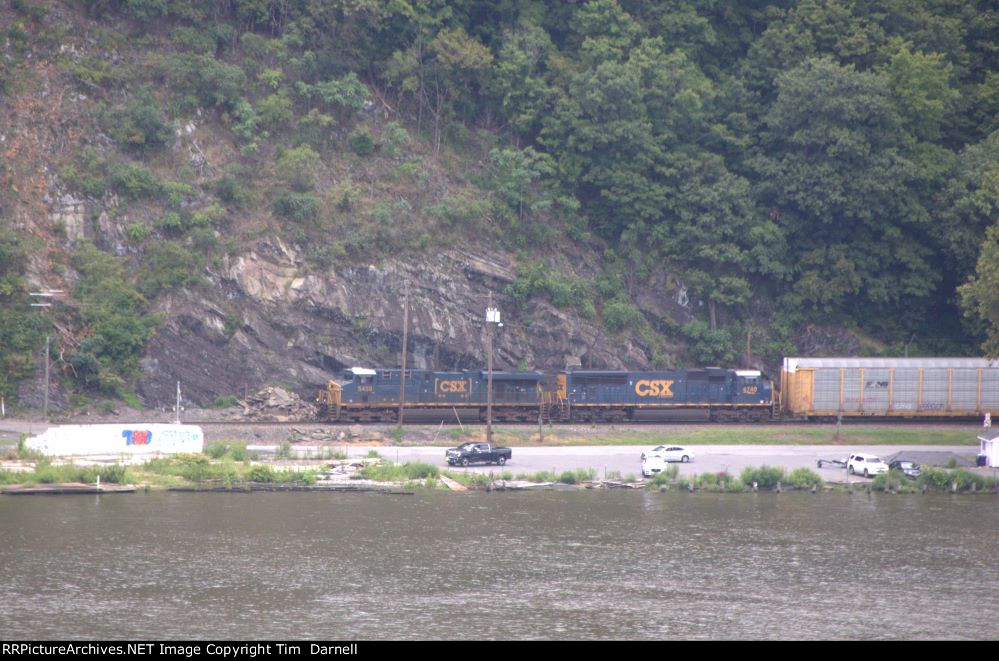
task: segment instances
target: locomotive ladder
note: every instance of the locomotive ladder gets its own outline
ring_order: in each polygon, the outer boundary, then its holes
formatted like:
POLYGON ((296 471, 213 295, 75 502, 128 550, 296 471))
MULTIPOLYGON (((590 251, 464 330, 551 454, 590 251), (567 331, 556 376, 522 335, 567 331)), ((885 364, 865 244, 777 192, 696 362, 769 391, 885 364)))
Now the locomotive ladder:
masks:
POLYGON ((555 395, 548 405, 548 421, 567 421, 569 417, 569 407, 567 399, 556 396, 555 395))

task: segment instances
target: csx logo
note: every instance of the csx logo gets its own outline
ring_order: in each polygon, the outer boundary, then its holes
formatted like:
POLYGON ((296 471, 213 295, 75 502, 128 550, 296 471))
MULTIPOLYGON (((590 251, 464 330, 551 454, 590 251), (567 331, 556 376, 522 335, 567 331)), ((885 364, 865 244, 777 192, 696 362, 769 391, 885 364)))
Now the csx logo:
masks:
POLYGON ((465 381, 457 380, 452 380, 450 381, 441 381, 439 385, 440 391, 446 393, 463 393, 467 392, 466 387, 467 383, 465 381))
POLYGON ((670 388, 675 381, 669 380, 640 380, 635 385, 635 392, 640 397, 651 397, 670 398, 674 396, 670 388))

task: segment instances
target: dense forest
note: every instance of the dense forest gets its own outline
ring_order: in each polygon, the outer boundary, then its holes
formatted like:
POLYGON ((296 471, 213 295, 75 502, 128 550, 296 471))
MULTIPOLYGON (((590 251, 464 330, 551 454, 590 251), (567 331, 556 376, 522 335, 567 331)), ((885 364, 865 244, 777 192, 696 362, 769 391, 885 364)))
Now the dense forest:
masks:
MULTIPOLYGON (((370 252, 431 251, 442 233, 483 237, 521 255, 517 279, 506 292, 516 302, 540 296, 618 332, 642 317, 629 295, 631 280, 665 264, 704 305, 701 317, 678 328, 657 329, 684 339, 694 362, 734 364, 749 334, 770 357, 796 352, 795 333, 812 322, 838 326, 870 338, 870 351, 890 355, 999 354, 999 6, 987 0, 904 0, 700 1, 597 0, 553 3, 536 0, 91 0, 51 4, 10 0, 0 30, 0 104, 13 104, 26 87, 20 71, 26 57, 50 57, 58 72, 87 98, 81 105, 110 144, 81 140, 56 162, 61 184, 83 198, 110 195, 148 210, 144 220, 132 221, 126 234, 147 264, 141 277, 103 249, 77 245, 64 265, 78 276, 72 320, 83 340, 65 353, 77 387, 121 392, 158 323, 148 306, 161 292, 202 282, 201 265, 239 249, 226 238, 234 216, 259 206, 284 232, 312 246, 309 260, 325 268, 370 252), (173 136, 193 116, 216 122, 233 147, 233 156, 211 185, 193 186, 182 170, 162 178, 173 136), (468 172, 463 184, 431 197, 371 196, 355 180, 334 174, 341 161, 374 156, 395 164, 381 188, 434 188, 440 172, 468 172), (599 249, 599 275, 590 282, 552 269, 544 257, 568 240, 599 249), (81 29, 97 47, 83 56, 58 50, 61 37, 81 29), (58 26, 55 7, 75 14, 86 27, 58 26)), ((0 165, 0 391, 28 374, 47 321, 26 307, 27 261, 38 240, 13 222, 15 165, 0 165)))

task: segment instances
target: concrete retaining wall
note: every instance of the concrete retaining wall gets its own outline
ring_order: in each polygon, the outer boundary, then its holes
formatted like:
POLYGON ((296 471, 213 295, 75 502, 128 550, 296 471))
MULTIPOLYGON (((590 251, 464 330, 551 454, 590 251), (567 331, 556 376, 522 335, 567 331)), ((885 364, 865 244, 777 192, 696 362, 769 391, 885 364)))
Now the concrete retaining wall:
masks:
POLYGON ((135 424, 64 425, 50 428, 39 436, 27 439, 26 446, 50 456, 138 455, 147 456, 153 455, 202 452, 204 444, 204 437, 201 427, 193 425, 161 424, 135 424))

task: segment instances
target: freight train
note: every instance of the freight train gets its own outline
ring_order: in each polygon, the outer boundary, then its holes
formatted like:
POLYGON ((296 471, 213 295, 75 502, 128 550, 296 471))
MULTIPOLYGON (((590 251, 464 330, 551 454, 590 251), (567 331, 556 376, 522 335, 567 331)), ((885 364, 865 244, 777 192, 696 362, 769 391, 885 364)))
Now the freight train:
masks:
MULTIPOLYGON (((925 419, 981 417, 999 410, 999 363, 979 358, 784 358, 778 387, 759 371, 712 368, 656 371, 572 370, 549 375, 539 371, 493 371, 492 416, 498 422, 618 422, 663 419, 729 422, 785 420, 834 420, 838 418, 880 417, 925 419)), ((371 369, 357 367, 345 370, 340 380, 330 380, 317 396, 320 420, 334 422, 397 421, 400 408, 400 388, 403 392, 402 408, 407 411, 441 414, 450 419, 487 419, 487 371, 454 371, 371 369)))

